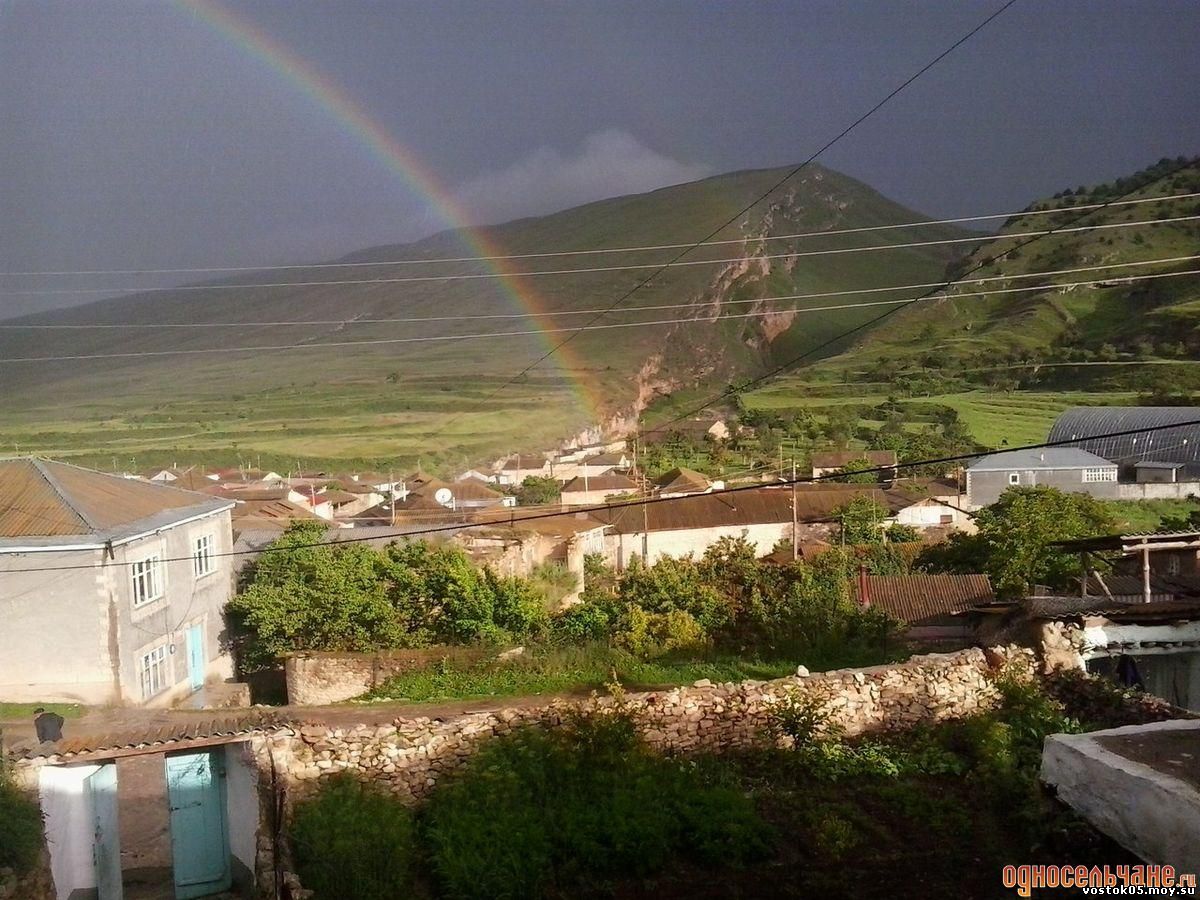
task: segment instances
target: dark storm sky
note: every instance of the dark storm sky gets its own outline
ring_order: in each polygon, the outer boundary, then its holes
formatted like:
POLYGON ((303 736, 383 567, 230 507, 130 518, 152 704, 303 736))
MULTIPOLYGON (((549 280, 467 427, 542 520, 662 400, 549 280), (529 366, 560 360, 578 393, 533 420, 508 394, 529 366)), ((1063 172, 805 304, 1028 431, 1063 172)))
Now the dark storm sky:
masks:
MULTIPOLYGON (((992 2, 603 2, 232 2, 225 6, 257 25, 336 83, 425 164, 480 222, 497 221, 740 168, 782 165, 800 161, 1000 4, 992 2)), ((330 257, 359 247, 411 239, 447 226, 425 201, 288 80, 196 18, 185 3, 14 1, 0 7, 0 266, 20 270, 262 264, 330 257)), ((1021 1, 821 159, 927 214, 942 216, 1005 211, 1067 186, 1110 179, 1167 156, 1200 153, 1200 9, 1195 0, 1110 2, 1021 1)), ((0 288, 125 286, 131 279, 4 277, 0 288)), ((64 297, 0 297, 0 315, 61 303, 64 297)), ((697 222, 697 238, 716 223, 697 222)))

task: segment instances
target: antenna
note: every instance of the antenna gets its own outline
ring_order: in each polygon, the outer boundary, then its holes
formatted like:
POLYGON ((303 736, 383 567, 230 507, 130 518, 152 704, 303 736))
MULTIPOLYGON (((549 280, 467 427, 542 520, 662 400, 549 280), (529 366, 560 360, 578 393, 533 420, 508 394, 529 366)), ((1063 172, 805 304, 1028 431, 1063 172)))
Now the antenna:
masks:
POLYGON ((434 495, 434 501, 443 506, 450 507, 453 502, 453 493, 447 486, 437 489, 434 495))

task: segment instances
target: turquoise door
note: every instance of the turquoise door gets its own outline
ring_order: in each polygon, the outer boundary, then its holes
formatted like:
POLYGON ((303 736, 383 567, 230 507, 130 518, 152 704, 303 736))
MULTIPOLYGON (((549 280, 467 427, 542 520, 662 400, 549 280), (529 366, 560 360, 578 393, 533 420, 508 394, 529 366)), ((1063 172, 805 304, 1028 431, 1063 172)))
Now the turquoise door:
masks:
POLYGON ((231 886, 231 871, 226 822, 223 779, 223 752, 219 750, 167 755, 166 768, 175 891, 177 900, 200 897, 226 890, 231 886))
POLYGON ((189 628, 186 634, 186 644, 190 685, 193 690, 198 690, 203 687, 205 675, 205 659, 203 633, 203 626, 199 624, 189 628))
POLYGON ((119 837, 117 775, 116 765, 112 763, 102 764, 96 773, 88 777, 85 783, 93 816, 94 827, 93 850, 94 870, 99 900, 122 900, 123 895, 119 837))

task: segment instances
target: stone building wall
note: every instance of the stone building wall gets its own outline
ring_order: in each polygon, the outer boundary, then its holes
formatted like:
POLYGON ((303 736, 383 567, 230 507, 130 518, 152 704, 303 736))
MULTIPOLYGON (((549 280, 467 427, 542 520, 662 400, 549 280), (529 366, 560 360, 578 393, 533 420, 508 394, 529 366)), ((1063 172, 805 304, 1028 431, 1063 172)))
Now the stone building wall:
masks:
POLYGON ((289 655, 284 661, 288 703, 292 705, 316 706, 341 702, 359 696, 398 674, 428 668, 446 659, 456 665, 469 664, 483 658, 487 652, 476 648, 443 646, 367 653, 308 652, 289 655))
MULTIPOLYGON (((626 695, 622 702, 639 723, 646 742, 660 750, 678 752, 726 749, 764 742, 772 705, 793 690, 822 698, 848 735, 897 728, 966 715, 988 705, 995 694, 989 676, 994 667, 1012 662, 1015 655, 973 648, 950 654, 919 656, 895 665, 813 674, 801 669, 798 675, 765 682, 714 684, 704 681, 667 691, 626 695)), ((345 771, 383 786, 407 801, 425 796, 440 776, 462 765, 484 739, 529 724, 557 728, 573 714, 615 705, 612 697, 595 697, 578 703, 555 701, 544 706, 503 709, 436 719, 426 717, 400 718, 388 725, 345 728, 311 725, 279 731, 272 740, 277 765, 286 771, 291 796, 302 797, 324 778, 345 771)), ((1029 654, 1017 654, 1014 658, 1028 670, 1033 667, 1029 654)))

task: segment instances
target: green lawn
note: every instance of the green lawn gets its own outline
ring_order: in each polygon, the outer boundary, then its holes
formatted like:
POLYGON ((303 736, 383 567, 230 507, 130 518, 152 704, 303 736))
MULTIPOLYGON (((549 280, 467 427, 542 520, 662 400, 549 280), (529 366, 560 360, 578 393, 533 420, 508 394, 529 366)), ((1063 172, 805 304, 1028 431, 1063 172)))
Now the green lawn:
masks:
POLYGON ((77 704, 37 703, 8 703, 0 702, 0 722, 11 722, 31 720, 35 709, 43 706, 47 711, 56 713, 67 719, 77 718, 83 714, 85 708, 77 704))
POLYGON ((630 690, 648 690, 684 685, 706 678, 714 683, 773 679, 792 673, 800 663, 815 671, 876 664, 905 657, 909 651, 900 644, 873 650, 837 651, 808 655, 801 659, 748 659, 725 654, 675 656, 645 661, 621 650, 601 645, 574 647, 535 647, 522 656, 502 663, 493 660, 462 669, 445 666, 398 675, 365 696, 361 700, 427 702, 566 693, 583 693, 604 689, 615 682, 630 690))
POLYGON ((1182 518, 1193 512, 1200 511, 1200 501, 1187 499, 1175 500, 1167 500, 1121 501, 1108 501, 1104 503, 1117 519, 1120 530, 1126 533, 1140 533, 1161 530, 1163 517, 1182 518))

